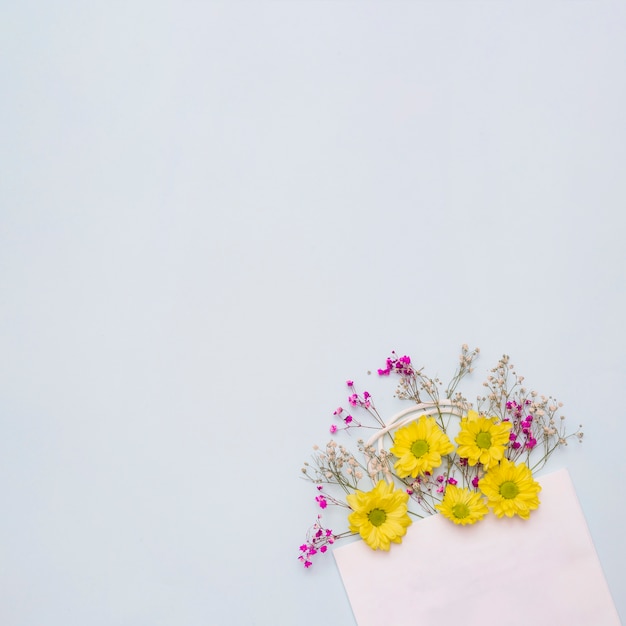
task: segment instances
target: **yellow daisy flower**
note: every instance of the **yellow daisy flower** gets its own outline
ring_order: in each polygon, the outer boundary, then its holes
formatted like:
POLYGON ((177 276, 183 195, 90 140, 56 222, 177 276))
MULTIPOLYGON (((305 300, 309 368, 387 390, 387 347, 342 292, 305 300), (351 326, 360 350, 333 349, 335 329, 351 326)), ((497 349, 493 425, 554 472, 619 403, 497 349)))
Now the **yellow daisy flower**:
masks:
POLYGON ((461 419, 461 429, 455 440, 458 445, 457 454, 462 458, 467 458, 469 465, 473 466, 480 462, 486 469, 497 464, 504 456, 504 452, 509 440, 511 426, 510 422, 498 422, 491 418, 480 416, 470 415, 469 418, 461 419))
POLYGON ((433 418, 422 416, 417 421, 397 430, 394 436, 394 445, 390 447, 390 451, 399 459, 393 464, 398 474, 401 478, 409 476, 415 477, 419 474, 431 471, 442 463, 442 456, 453 451, 454 447, 447 436, 441 429, 433 418))
POLYGON ((481 519, 488 513, 488 509, 481 494, 471 490, 458 488, 454 485, 448 485, 445 492, 444 498, 441 504, 434 506, 438 511, 447 518, 456 524, 464 525, 473 524, 481 519))
POLYGON ((524 519, 528 519, 531 510, 537 509, 540 503, 538 496, 541 486, 533 479, 531 470, 523 463, 516 465, 504 457, 499 465, 489 470, 485 476, 478 483, 479 488, 488 500, 488 504, 499 518, 504 516, 511 517, 517 515, 524 519))
POLYGON ((350 532, 358 532, 364 541, 373 549, 389 550, 391 542, 401 543, 401 539, 406 533, 406 529, 412 522, 407 512, 408 508, 408 494, 400 489, 396 489, 394 485, 380 480, 374 488, 368 492, 357 491, 347 496, 347 501, 353 511, 348 517, 350 532))

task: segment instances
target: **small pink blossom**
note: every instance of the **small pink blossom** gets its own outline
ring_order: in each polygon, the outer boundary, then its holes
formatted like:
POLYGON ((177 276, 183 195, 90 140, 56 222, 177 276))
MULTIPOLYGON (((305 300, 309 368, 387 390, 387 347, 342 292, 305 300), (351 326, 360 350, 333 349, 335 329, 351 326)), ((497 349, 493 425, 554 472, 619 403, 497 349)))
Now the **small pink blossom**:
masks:
POLYGON ((354 383, 352 380, 348 380, 347 379, 346 384, 348 387, 353 387, 354 383))
POLYGON ((330 426, 329 430, 331 434, 332 434, 336 433, 337 429, 337 426, 333 424, 333 425, 330 426))
POLYGON ((326 553, 328 550, 328 545, 334 544, 335 538, 331 529, 326 529, 321 526, 321 514, 317 515, 318 522, 313 525, 309 530, 306 543, 302 544, 299 549, 301 553, 297 560, 302 562, 306 568, 310 567, 312 563, 312 557, 320 553, 326 553))

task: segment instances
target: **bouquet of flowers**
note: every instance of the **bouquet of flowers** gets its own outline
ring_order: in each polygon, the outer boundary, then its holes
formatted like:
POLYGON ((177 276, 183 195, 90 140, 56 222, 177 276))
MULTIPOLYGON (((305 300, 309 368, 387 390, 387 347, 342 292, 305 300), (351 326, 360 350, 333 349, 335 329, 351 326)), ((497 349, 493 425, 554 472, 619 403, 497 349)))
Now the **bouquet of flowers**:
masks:
POLYGON ((327 552, 330 545, 347 536, 359 535, 372 550, 389 550, 392 543, 400 543, 413 520, 439 513, 452 523, 461 526, 475 524, 491 512, 498 518, 516 516, 525 520, 539 507, 541 486, 534 477, 558 448, 566 445, 570 439, 583 440, 582 426, 568 435, 564 416, 559 414, 562 404, 551 396, 543 396, 525 386, 523 377, 519 375, 505 354, 490 371, 483 385, 484 391, 472 404, 459 389, 460 382, 473 371, 479 348, 471 350, 464 344, 454 376, 446 386, 436 377, 430 378, 422 368, 415 368, 410 357, 392 353, 377 375, 398 377, 396 397, 412 404, 385 421, 367 390, 359 394, 353 380, 347 380, 349 410, 339 406, 334 412, 336 422, 329 428, 334 437, 323 450, 315 446, 312 464, 307 461, 302 469, 303 477, 317 485, 315 499, 320 510, 334 505, 346 509, 348 530, 337 532, 325 527, 320 512, 300 549, 299 559, 307 569, 315 555, 327 552), (356 451, 335 441, 340 434, 351 434, 355 429, 372 432, 371 437, 356 439, 356 451))

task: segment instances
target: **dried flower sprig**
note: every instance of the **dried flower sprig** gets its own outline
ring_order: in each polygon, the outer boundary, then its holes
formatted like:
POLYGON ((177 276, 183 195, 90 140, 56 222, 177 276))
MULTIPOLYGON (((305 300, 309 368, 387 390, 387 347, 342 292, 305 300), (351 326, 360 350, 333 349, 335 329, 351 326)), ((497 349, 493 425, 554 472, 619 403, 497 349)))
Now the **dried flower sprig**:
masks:
POLYGON ((515 515, 525 519, 539 506, 539 486, 532 474, 542 468, 554 452, 573 438, 583 441, 582 425, 573 433, 567 433, 564 416, 559 414, 562 403, 527 388, 505 354, 490 371, 483 385, 486 391, 477 397, 475 407, 459 389, 460 382, 473 371, 480 350, 463 345, 456 370, 445 389, 439 378, 427 376, 423 368, 416 368, 409 356, 392 353, 378 373, 382 377, 393 375, 400 377, 394 397, 411 402, 411 406, 399 412, 386 422, 376 408, 370 392, 357 392, 353 379, 347 381, 349 410, 339 407, 332 413, 341 424, 331 424, 330 433, 368 428, 375 432, 367 439, 357 438, 355 453, 333 439, 322 450, 315 446, 311 464, 307 461, 302 468, 303 477, 317 485, 316 503, 322 509, 332 506, 346 508, 349 530, 337 534, 323 527, 320 514, 300 549, 299 560, 308 568, 314 555, 323 553, 340 538, 358 534, 374 549, 388 550, 391 543, 400 543, 413 517, 425 517, 439 512, 455 524, 466 525, 478 522, 491 510, 498 517, 515 515), (363 419, 355 419, 351 412, 363 414, 363 419), (336 488, 343 496, 332 493, 336 488))

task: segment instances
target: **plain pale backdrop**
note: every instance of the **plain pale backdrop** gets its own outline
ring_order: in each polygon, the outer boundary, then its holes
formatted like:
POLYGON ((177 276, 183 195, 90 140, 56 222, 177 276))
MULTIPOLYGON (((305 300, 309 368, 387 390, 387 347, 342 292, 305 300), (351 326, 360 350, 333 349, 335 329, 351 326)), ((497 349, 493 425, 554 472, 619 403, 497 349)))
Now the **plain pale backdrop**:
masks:
MULTIPOLYGON (((444 378, 452 374, 462 342, 482 348, 475 384, 505 351, 536 390, 558 396, 572 425, 585 424, 585 444, 566 448, 552 467, 568 466, 619 613, 626 617, 623 526, 625 333, 623 215, 626 196, 626 4, 606 1, 480 2, 33 2, 0 2, 0 625, 5 626, 349 625, 354 623, 332 556, 305 572, 295 557, 316 511, 312 487, 299 478, 314 443, 325 444, 334 408, 345 400, 347 377, 385 397, 392 388, 369 376, 395 348, 444 378)), ((538 563, 535 585, 544 585, 538 563)))

